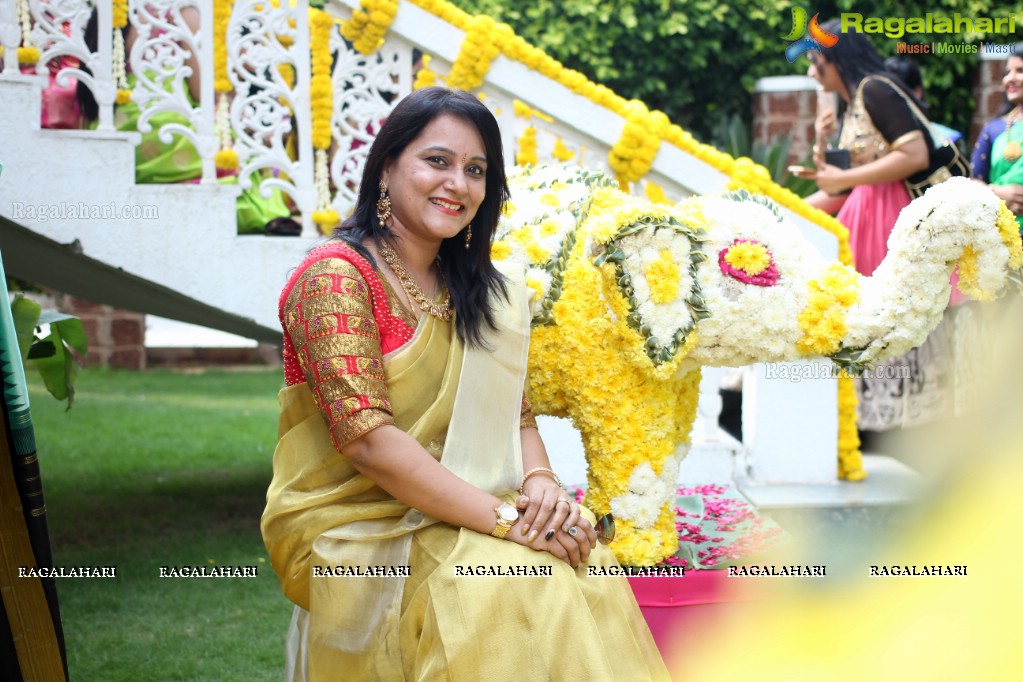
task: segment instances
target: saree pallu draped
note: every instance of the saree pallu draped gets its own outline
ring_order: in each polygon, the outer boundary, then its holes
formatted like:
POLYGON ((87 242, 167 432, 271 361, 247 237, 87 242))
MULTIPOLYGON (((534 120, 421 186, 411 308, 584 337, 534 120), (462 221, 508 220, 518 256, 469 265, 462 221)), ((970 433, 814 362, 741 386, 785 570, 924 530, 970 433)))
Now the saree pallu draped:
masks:
MULTIPOLYGON (((1011 160, 1005 158, 1006 147, 1012 142, 1023 147, 1023 123, 1018 123, 1009 127, 994 140, 991 151, 990 184, 999 185, 1019 184, 1023 186, 1023 157, 1017 157, 1011 160)), ((1016 220, 1020 230, 1023 232, 1023 216, 1017 216, 1016 220)))
MULTIPOLYGON (((625 579, 618 577, 586 577, 586 565, 576 569, 549 556, 507 541, 439 523, 400 503, 356 470, 335 447, 307 385, 299 384, 281 390, 280 436, 261 530, 286 595, 297 604, 288 642, 288 678, 294 680, 528 680, 582 678, 625 680, 667 679, 667 674, 625 579), (315 568, 409 567, 407 577, 344 577, 312 576, 315 568), (551 577, 486 577, 455 575, 480 566, 544 566, 551 577)), ((425 315, 411 341, 383 359, 395 426, 410 434, 454 473, 478 487, 510 501, 522 477, 519 420, 529 338, 528 296, 521 273, 507 279, 510 303, 497 310, 497 331, 486 340, 491 351, 464 348, 450 325, 425 315)), ((617 566, 611 552, 601 546, 591 554, 589 565, 617 566)))

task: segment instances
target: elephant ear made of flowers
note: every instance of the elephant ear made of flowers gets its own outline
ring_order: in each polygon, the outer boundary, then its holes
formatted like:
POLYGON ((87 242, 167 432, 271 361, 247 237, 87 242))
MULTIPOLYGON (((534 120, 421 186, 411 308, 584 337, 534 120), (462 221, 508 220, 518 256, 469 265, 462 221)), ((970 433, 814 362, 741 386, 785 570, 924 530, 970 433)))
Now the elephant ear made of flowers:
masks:
POLYGON ((1023 256, 1012 215, 989 189, 967 180, 952 179, 931 190, 902 213, 889 242, 889 255, 871 278, 863 277, 845 265, 825 259, 768 199, 740 192, 714 197, 694 197, 671 207, 623 193, 606 176, 577 169, 541 166, 511 176, 512 200, 499 228, 493 251, 495 260, 517 260, 527 268, 527 281, 535 291, 527 392, 537 413, 569 417, 581 434, 588 464, 587 505, 597 513, 613 512, 619 530, 612 547, 623 565, 651 565, 676 552, 677 543, 673 502, 678 466, 688 450, 703 365, 739 366, 756 362, 826 357, 851 370, 898 354, 922 342, 940 319, 949 295, 948 275, 958 263, 962 289, 976 298, 993 298, 1011 281, 1018 283, 1023 256))

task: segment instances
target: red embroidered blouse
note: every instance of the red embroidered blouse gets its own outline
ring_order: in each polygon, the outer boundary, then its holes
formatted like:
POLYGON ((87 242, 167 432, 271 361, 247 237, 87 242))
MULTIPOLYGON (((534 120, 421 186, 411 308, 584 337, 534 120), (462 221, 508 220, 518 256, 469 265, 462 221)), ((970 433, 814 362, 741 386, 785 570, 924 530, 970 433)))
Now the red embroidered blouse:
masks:
MULTIPOLYGON (((284 332, 284 372, 286 384, 307 383, 328 426, 335 446, 340 450, 347 443, 382 425, 394 423, 387 393, 383 356, 403 346, 414 336, 416 321, 415 316, 400 304, 401 299, 365 258, 341 242, 331 242, 313 250, 289 277, 279 300, 279 314, 284 332)), ((536 427, 529 403, 523 398, 521 428, 536 427)))

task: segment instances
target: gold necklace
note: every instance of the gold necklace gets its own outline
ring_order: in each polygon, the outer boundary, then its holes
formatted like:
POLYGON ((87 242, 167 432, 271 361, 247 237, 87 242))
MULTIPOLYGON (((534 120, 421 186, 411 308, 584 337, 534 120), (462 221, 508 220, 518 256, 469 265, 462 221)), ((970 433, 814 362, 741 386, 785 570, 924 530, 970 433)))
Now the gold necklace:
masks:
MULTIPOLYGON (((442 321, 451 321, 452 311, 450 305, 450 293, 445 291, 442 301, 439 305, 428 297, 404 266, 396 252, 386 241, 381 241, 380 254, 385 262, 397 278, 406 295, 423 311, 442 321)), ((443 287, 443 276, 441 275, 440 283, 443 287)))
POLYGON ((1016 161, 1023 156, 1023 149, 1018 141, 1008 139, 1011 133, 1012 126, 1019 121, 1021 114, 1020 107, 1016 107, 1008 119, 1007 127, 1005 133, 1007 142, 1002 154, 1003 159, 1011 163, 1016 161))

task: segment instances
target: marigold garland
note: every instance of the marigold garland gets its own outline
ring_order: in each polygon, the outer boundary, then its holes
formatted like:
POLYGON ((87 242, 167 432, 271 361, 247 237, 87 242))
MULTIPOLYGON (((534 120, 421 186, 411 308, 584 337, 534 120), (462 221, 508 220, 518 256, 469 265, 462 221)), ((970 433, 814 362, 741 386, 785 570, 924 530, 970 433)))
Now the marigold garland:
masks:
POLYGON ((609 154, 609 163, 623 189, 627 191, 630 184, 639 180, 648 172, 651 166, 670 123, 665 114, 659 111, 650 112, 644 103, 634 99, 629 105, 629 112, 619 140, 613 145, 609 154))
POLYGON ((805 334, 797 343, 797 349, 804 354, 810 355, 831 356, 841 349, 841 341, 847 332, 845 317, 848 308, 858 301, 861 276, 849 266, 837 263, 828 267, 821 278, 807 282, 810 294, 808 304, 798 318, 799 325, 805 334))
POLYGON ((398 10, 398 0, 361 0, 360 9, 354 11, 351 18, 341 24, 341 32, 343 37, 353 44, 354 49, 365 55, 369 55, 378 50, 383 43, 387 32, 394 20, 398 10))
POLYGON ((569 149, 565 144, 561 137, 558 137, 555 142, 552 152, 553 157, 562 163, 570 161, 575 156, 575 152, 569 149))
MULTIPOLYGON (((990 301, 996 298, 999 292, 986 289, 980 284, 980 270, 979 259, 981 255, 973 246, 968 244, 965 249, 958 263, 959 280, 958 287, 961 292, 975 299, 983 301, 990 301)), ((1006 246, 1009 252, 1008 267, 1013 270, 1019 270, 1023 264, 1023 247, 1019 238, 1018 225, 1013 214, 1002 201, 999 211, 997 226, 1002 243, 1006 246)))
POLYGON ((669 205, 674 203, 666 195, 662 187, 659 185, 647 179, 644 184, 644 195, 651 201, 655 203, 669 205))
POLYGON ((421 67, 416 73, 413 85, 413 90, 419 90, 424 88, 433 86, 437 84, 437 76, 436 72, 432 71, 429 66, 432 59, 430 55, 423 54, 421 67))
POLYGON ((30 40, 31 26, 31 14, 28 0, 18 0, 16 11, 21 28, 22 38, 22 44, 17 51, 17 55, 19 66, 26 67, 30 67, 36 65, 40 57, 40 50, 32 44, 30 40))
POLYGON ((237 171, 239 164, 239 156, 233 145, 231 130, 229 94, 233 89, 228 70, 227 33, 233 7, 233 0, 214 0, 213 9, 214 18, 213 37, 214 77, 214 90, 216 94, 215 131, 221 149, 215 154, 215 164, 219 170, 231 172, 237 171))
POLYGON ((537 144, 537 129, 533 126, 529 126, 523 132, 518 141, 518 150, 516 156, 516 164, 521 166, 530 165, 535 165, 538 163, 537 144))
POLYGON ((481 86, 493 60, 500 54, 502 42, 514 34, 510 26, 497 22, 485 14, 473 18, 465 29, 465 37, 459 52, 446 80, 449 86, 457 89, 472 90, 481 86))
POLYGON ((329 182, 328 153, 332 140, 333 93, 331 79, 332 54, 330 44, 330 35, 335 22, 328 13, 315 9, 309 9, 311 66, 310 99, 312 126, 311 142, 315 150, 314 179, 317 197, 316 207, 311 217, 323 234, 327 234, 339 223, 339 216, 331 205, 329 182))

